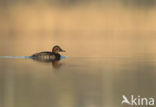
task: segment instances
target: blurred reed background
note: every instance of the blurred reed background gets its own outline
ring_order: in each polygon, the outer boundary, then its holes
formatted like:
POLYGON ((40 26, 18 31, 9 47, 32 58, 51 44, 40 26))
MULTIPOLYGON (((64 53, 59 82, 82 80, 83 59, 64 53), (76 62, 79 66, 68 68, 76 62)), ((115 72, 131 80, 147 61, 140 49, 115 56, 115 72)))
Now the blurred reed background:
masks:
POLYGON ((153 46, 155 44, 155 40, 156 16, 155 11, 156 13, 156 0, 95 0, 0 0, 0 51, 1 49, 0 55, 29 55, 35 52, 43 50, 51 50, 51 47, 55 44, 60 45, 67 50, 69 56, 99 56, 126 55, 130 55, 138 53, 144 53, 152 51, 156 52, 153 46))

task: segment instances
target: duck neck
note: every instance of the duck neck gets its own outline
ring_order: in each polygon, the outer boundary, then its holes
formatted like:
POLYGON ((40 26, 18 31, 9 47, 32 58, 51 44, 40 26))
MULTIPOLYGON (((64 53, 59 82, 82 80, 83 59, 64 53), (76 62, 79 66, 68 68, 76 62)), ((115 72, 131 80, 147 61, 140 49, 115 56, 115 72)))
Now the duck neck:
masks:
POLYGON ((55 56, 56 60, 60 60, 60 56, 62 56, 58 53, 53 53, 55 56))
POLYGON ((59 53, 52 51, 52 53, 56 55, 56 54, 60 54, 59 53))

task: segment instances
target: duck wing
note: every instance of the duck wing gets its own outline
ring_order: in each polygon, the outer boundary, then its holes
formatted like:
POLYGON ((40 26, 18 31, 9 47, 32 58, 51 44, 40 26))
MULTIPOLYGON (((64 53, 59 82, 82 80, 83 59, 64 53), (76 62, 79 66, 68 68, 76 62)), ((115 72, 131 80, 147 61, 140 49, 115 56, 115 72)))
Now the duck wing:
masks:
POLYGON ((53 53, 51 52, 45 51, 47 52, 41 52, 33 54, 32 57, 37 57, 44 56, 53 55, 53 53))

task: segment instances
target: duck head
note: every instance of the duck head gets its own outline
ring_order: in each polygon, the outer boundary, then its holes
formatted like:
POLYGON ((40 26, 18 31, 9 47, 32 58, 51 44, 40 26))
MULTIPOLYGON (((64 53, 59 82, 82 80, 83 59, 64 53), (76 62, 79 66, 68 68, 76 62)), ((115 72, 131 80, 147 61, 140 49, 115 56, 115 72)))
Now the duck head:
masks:
POLYGON ((58 54, 60 52, 65 52, 65 50, 61 49, 60 46, 56 45, 55 45, 52 50, 53 53, 58 54))

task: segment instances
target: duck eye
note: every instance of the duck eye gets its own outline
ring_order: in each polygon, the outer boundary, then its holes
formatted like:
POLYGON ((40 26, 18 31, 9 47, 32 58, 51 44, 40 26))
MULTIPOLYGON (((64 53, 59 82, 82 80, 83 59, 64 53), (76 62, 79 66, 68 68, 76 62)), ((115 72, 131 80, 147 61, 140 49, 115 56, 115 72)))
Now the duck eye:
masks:
POLYGON ((54 50, 58 51, 60 49, 57 48, 54 50))

